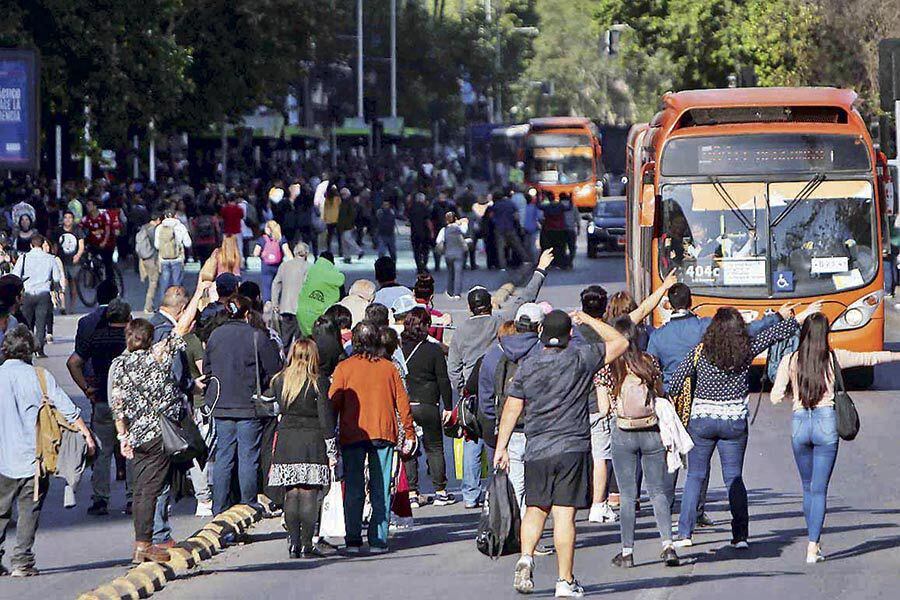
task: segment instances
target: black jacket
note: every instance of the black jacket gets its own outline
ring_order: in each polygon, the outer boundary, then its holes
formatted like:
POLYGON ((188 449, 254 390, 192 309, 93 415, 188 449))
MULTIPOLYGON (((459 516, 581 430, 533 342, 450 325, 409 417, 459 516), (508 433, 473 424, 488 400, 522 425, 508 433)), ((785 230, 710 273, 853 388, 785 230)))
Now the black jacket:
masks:
POLYGON ((403 353, 408 371, 406 378, 406 385, 410 403, 416 403, 439 406, 443 403, 443 410, 452 410, 452 389, 448 375, 446 359, 440 346, 432 342, 426 341, 420 344, 405 340, 402 345, 403 353))
POLYGON ((255 412, 252 396, 256 393, 256 359, 254 355, 254 336, 256 341, 261 389, 266 390, 271 379, 281 369, 281 360, 274 341, 265 333, 242 321, 228 321, 214 330, 210 336, 204 353, 203 372, 208 377, 205 395, 207 406, 214 406, 213 416, 227 418, 254 418, 255 412))

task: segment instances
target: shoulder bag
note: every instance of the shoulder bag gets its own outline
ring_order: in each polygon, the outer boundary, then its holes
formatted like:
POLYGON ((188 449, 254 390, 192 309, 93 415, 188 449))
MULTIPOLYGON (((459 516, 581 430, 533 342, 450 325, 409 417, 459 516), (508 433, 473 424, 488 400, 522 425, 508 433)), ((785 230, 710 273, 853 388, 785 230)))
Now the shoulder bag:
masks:
POLYGON ((860 427, 860 419, 855 405, 846 390, 840 367, 836 355, 832 352, 834 375, 834 401, 836 416, 837 431, 840 438, 846 441, 852 441, 858 435, 860 427))
POLYGON ((263 394, 261 388, 261 383, 259 371, 259 360, 257 332, 254 328, 253 335, 255 376, 256 378, 256 386, 255 393, 252 397, 256 417, 260 419, 269 419, 277 417, 279 412, 278 406, 274 396, 268 396, 263 394))

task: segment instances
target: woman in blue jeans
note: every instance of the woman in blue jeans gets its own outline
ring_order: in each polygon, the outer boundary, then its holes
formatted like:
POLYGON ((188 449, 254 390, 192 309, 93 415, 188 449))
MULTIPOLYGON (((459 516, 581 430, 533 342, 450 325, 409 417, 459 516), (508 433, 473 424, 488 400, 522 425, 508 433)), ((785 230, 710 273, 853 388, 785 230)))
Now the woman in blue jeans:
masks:
POLYGON ((676 547, 693 546, 691 537, 696 521, 697 508, 703 481, 708 476, 712 454, 718 448, 732 516, 732 546, 738 549, 748 549, 749 521, 747 493, 742 477, 743 465, 748 433, 749 369, 755 357, 776 342, 791 337, 797 331, 799 322, 820 310, 820 303, 814 303, 794 319, 794 305, 786 304, 778 310, 781 320, 754 336, 750 335, 742 315, 735 308, 723 307, 717 311, 700 344, 685 357, 670 382, 670 390, 682 390, 688 377, 692 377, 694 393, 690 409, 690 419, 687 430, 696 445, 688 457, 688 472, 683 494, 676 547))
POLYGON ((803 489, 803 509, 808 531, 807 563, 812 564, 824 561, 819 542, 825 518, 827 490, 838 451, 838 440, 836 414, 834 409, 835 365, 842 369, 857 367, 870 367, 878 364, 900 360, 900 353, 886 351, 860 353, 831 348, 828 338, 830 327, 827 318, 820 314, 814 314, 805 321, 801 330, 798 350, 784 357, 778 368, 771 395, 772 403, 779 403, 787 398, 793 403, 792 433, 792 446, 803 489))

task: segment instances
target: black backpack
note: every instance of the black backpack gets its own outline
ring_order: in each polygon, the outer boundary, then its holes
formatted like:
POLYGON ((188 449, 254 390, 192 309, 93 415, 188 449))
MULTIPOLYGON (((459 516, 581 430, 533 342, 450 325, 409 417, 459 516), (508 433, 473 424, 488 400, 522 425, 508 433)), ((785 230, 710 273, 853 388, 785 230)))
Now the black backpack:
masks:
POLYGON ((500 470, 494 472, 488 484, 478 526, 476 538, 476 546, 481 553, 495 560, 501 556, 519 553, 521 546, 520 536, 521 518, 519 505, 516 498, 515 493, 506 471, 500 470))
POLYGON ((457 406, 457 414, 458 422, 466 437, 473 441, 477 441, 483 437, 483 432, 482 423, 479 419, 478 400, 478 380, 483 359, 483 355, 476 362, 465 384, 457 406))

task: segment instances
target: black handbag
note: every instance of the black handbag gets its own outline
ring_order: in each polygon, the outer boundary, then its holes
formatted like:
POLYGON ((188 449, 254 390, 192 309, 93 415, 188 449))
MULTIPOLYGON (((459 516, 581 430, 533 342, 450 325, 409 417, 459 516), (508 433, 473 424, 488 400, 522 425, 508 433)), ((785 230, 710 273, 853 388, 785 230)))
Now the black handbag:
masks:
POLYGON ((185 463, 197 460, 204 464, 208 456, 207 448, 204 438, 197 425, 188 411, 183 411, 184 415, 180 420, 176 420, 160 412, 159 419, 164 452, 176 463, 185 463))
POLYGON ((836 419, 837 431, 840 438, 846 441, 852 441, 858 435, 860 428, 860 421, 858 412, 853 401, 850 397, 846 390, 840 367, 838 363, 836 355, 832 353, 834 376, 834 402, 836 414, 836 419))
POLYGON ((277 403, 274 396, 267 396, 262 393, 259 371, 259 358, 257 336, 254 330, 253 342, 254 346, 254 350, 256 385, 255 393, 251 398, 253 403, 256 417, 260 419, 270 419, 278 416, 279 410, 277 403))

